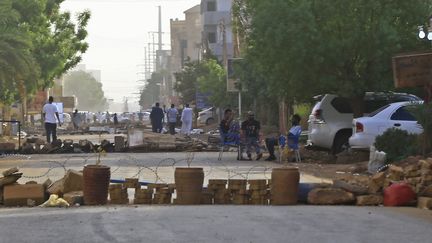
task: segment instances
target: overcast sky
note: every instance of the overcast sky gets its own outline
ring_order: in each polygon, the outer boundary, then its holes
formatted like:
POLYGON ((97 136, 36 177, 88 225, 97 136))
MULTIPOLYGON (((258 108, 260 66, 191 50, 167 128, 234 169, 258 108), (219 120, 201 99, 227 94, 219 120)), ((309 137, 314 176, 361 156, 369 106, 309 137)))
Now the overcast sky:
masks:
MULTIPOLYGON (((87 40, 90 46, 87 52, 84 54, 82 63, 86 65, 88 69, 100 69, 102 72, 102 79, 103 87, 106 97, 113 99, 117 102, 122 102, 123 97, 129 97, 129 101, 138 96, 139 88, 143 84, 137 81, 139 79, 137 73, 141 71, 139 65, 144 63, 144 48, 149 41, 149 32, 158 30, 158 10, 157 6, 162 6, 162 29, 164 33, 164 43, 169 44, 169 19, 184 19, 184 11, 200 3, 200 0, 84 0, 66 0, 62 5, 62 9, 74 13, 89 9, 92 15, 87 29, 89 33, 87 40)), ((164 49, 169 49, 169 46, 164 46, 164 49)))

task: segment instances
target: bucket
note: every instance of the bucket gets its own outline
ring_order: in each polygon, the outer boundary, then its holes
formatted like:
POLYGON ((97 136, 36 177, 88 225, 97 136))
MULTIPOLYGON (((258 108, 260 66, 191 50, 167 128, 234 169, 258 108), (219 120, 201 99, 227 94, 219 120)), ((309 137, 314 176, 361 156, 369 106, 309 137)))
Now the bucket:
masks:
POLYGON ((86 165, 83 171, 83 175, 84 183, 83 187, 84 205, 105 205, 107 202, 108 193, 108 189, 110 181, 110 167, 105 166, 101 165, 86 165))
POLYGON ((272 171, 271 196, 271 205, 293 205, 297 203, 298 197, 298 189, 300 176, 299 173, 298 168, 294 167, 286 167, 282 168, 274 168, 272 171))
POLYGON ((176 203, 185 205, 190 204, 200 204, 202 195, 204 175, 203 168, 175 168, 175 176, 176 192, 177 196, 176 203))

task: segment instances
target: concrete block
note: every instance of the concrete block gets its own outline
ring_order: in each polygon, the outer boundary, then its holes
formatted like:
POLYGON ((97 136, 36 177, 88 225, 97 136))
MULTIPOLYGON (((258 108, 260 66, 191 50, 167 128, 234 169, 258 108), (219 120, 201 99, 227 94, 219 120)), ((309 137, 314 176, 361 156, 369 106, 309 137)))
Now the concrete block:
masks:
POLYGON ((361 196, 358 196, 357 198, 356 205, 361 206, 370 206, 379 205, 383 203, 383 196, 381 195, 365 195, 361 196))
POLYGON ((125 138, 122 136, 115 136, 114 138, 115 148, 115 152, 123 152, 125 148, 125 138))
POLYGON ((418 200, 417 207, 423 209, 432 209, 432 198, 430 197, 419 197, 418 200))
POLYGON ((72 191, 74 192, 69 192, 64 194, 63 197, 63 199, 67 201, 70 205, 74 205, 78 203, 78 204, 83 205, 83 191, 72 191))
POLYGON ((76 191, 82 191, 83 189, 83 174, 80 172, 73 170, 68 170, 65 176, 61 179, 57 181, 50 185, 47 191, 51 194, 55 194, 62 195, 69 192, 76 191))
POLYGON ((2 175, 5 177, 9 176, 19 171, 20 170, 16 167, 12 167, 14 168, 11 168, 2 172, 2 175))
POLYGON ((369 193, 371 193, 372 194, 377 193, 382 190, 386 178, 384 172, 379 172, 381 173, 377 173, 370 178, 369 185, 368 184, 369 193))
POLYGON ((424 190, 421 191, 420 195, 426 197, 432 197, 432 185, 427 186, 424 190))
POLYGON ((308 197, 308 203, 310 204, 321 205, 330 205, 347 204, 351 204, 355 202, 355 198, 353 193, 348 192, 342 189, 336 188, 316 188, 309 192, 308 197))
POLYGON ((403 168, 398 166, 392 165, 389 168, 389 173, 388 177, 390 180, 397 181, 403 180, 404 176, 404 172, 403 168))
POLYGON ((0 151, 11 151, 15 150, 15 145, 14 143, 10 143, 4 142, 5 143, 0 143, 0 151))
POLYGON ((28 184, 24 185, 9 185, 4 187, 4 205, 9 206, 28 206, 28 199, 34 200, 35 205, 39 205, 43 203, 45 198, 44 195, 44 188, 42 184, 28 184))
POLYGON ((8 175, 10 176, 0 178, 0 187, 7 185, 14 184, 17 180, 21 178, 22 174, 23 173, 14 173, 16 174, 8 175))
POLYGON ((368 188, 361 185, 351 183, 343 181, 344 180, 333 180, 333 186, 336 188, 340 188, 350 192, 356 195, 364 195, 368 193, 368 188))

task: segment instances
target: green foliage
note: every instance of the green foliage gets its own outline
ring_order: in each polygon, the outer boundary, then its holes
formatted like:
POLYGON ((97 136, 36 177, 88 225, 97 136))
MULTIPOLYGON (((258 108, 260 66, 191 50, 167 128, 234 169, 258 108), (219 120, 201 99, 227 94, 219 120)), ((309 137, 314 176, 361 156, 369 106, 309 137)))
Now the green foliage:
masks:
POLYGON ((161 83, 163 79, 163 74, 154 72, 151 77, 151 78, 147 80, 146 84, 142 90, 141 89, 140 96, 139 105, 144 108, 148 108, 152 107, 155 103, 159 101, 160 87, 161 83))
POLYGON ((68 96, 76 96, 78 100, 78 104, 77 108, 80 110, 84 110, 96 112, 103 111, 107 109, 107 102, 102 89, 102 84, 99 82, 89 74, 85 72, 81 71, 74 71, 65 76, 64 85, 64 94, 68 96))
POLYGON ((202 70, 206 70, 197 79, 199 91, 210 94, 209 100, 212 105, 220 107, 231 107, 235 101, 236 94, 226 92, 226 71, 215 59, 209 59, 205 60, 201 63, 202 67, 202 70))
POLYGON ((15 100, 18 95, 22 97, 37 90, 52 86, 54 78, 60 76, 76 65, 81 59, 81 55, 85 52, 88 46, 84 41, 87 35, 85 28, 90 17, 90 13, 86 10, 77 16, 77 24, 74 24, 68 12, 60 12, 60 4, 65 0, 23 0, 17 1, 3 0, 0 5, 0 102, 9 103, 15 100), (21 83, 25 87, 18 87, 21 83))
POLYGON ((420 142, 422 149, 422 153, 425 157, 428 153, 432 152, 432 143, 431 145, 432 137, 432 104, 430 103, 426 104, 409 106, 408 109, 412 115, 416 118, 418 124, 422 126, 423 130, 423 132, 420 136, 420 142))
POLYGON ((233 13, 236 27, 244 40, 243 49, 247 52, 244 56, 258 79, 250 79, 250 95, 257 97, 262 91, 268 96, 272 95, 290 101, 302 102, 317 94, 333 93, 350 98, 362 97, 365 91, 393 90, 391 57, 397 53, 423 50, 427 48, 429 43, 417 39, 417 26, 424 23, 430 14, 432 6, 432 0, 394 1, 355 0, 348 1, 344 0, 274 0, 270 1, 254 0, 235 0, 233 13))
POLYGON ((419 152, 418 147, 418 136, 414 134, 409 134, 407 131, 399 129, 391 128, 386 131, 381 135, 377 136, 375 140, 375 146, 378 151, 383 151, 386 153, 387 161, 390 162, 396 161, 418 153, 419 152))
POLYGON ((205 74, 207 70, 205 68, 199 61, 193 61, 191 62, 187 62, 184 67, 180 72, 175 73, 175 79, 176 81, 174 85, 174 89, 179 92, 183 102, 186 103, 195 103, 195 98, 197 90, 197 81, 199 77, 205 74))

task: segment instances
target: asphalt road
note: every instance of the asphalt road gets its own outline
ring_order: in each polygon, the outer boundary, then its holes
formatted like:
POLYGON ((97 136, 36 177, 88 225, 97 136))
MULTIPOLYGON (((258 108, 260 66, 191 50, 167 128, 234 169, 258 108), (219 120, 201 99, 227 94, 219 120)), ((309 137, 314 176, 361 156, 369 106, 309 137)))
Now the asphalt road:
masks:
POLYGON ((374 207, 318 206, 142 206, 138 207, 128 206, 126 207, 86 207, 63 209, 26 208, 20 209, 0 209, 0 242, 163 242, 294 242, 298 243, 329 242, 389 242, 393 243, 402 242, 431 242, 432 236, 432 211, 423 211, 414 208, 406 209, 374 207))
MULTIPOLYGON (((225 152, 221 161, 218 161, 218 152, 203 152, 193 153, 180 152, 176 153, 109 153, 101 157, 101 163, 111 167, 111 179, 122 179, 130 177, 134 177, 146 182, 165 182, 169 183, 174 182, 174 171, 176 167, 183 167, 188 166, 188 161, 192 167, 204 167, 205 179, 225 179, 229 178, 252 179, 270 179, 271 175, 271 168, 283 166, 277 163, 269 162, 263 160, 257 161, 236 161, 236 152, 225 152)), ((20 156, 0 157, 0 171, 16 166, 18 166, 24 175, 20 182, 25 182, 31 180, 42 182, 49 178, 52 180, 56 180, 64 176, 66 169, 82 170, 85 164, 96 164, 97 154, 58 154, 40 155, 36 154, 27 156, 21 155, 20 156)), ((301 174, 301 182, 325 182, 325 180, 305 174, 301 174)))

